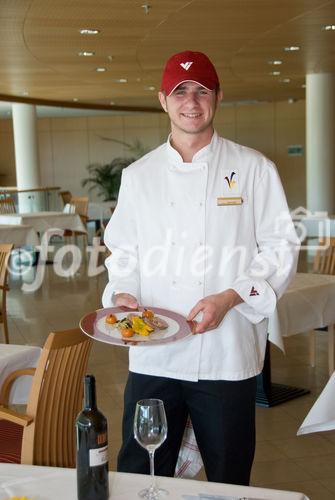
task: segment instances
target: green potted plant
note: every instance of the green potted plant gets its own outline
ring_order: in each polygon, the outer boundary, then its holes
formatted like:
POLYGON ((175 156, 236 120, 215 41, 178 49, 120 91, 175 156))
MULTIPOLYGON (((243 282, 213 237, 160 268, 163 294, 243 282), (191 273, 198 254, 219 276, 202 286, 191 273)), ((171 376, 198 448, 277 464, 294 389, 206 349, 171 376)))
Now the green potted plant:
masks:
POLYGON ((148 151, 139 140, 135 140, 133 143, 129 143, 111 138, 101 137, 101 139, 115 142, 123 145, 130 154, 128 157, 119 157, 115 158, 109 163, 103 165, 98 163, 94 163, 86 166, 90 176, 82 180, 82 187, 89 185, 89 191, 96 189, 98 196, 102 196, 104 201, 116 200, 118 195, 121 180, 122 170, 130 164, 142 156, 148 151))

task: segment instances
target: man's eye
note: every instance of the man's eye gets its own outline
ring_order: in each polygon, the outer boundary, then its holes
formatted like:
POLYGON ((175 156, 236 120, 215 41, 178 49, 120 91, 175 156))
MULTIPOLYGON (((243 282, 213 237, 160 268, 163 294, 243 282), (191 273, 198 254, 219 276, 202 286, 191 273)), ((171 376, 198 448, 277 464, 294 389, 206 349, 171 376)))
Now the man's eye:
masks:
POLYGON ((183 90, 177 90, 173 93, 176 95, 184 95, 185 93, 185 91, 183 90))

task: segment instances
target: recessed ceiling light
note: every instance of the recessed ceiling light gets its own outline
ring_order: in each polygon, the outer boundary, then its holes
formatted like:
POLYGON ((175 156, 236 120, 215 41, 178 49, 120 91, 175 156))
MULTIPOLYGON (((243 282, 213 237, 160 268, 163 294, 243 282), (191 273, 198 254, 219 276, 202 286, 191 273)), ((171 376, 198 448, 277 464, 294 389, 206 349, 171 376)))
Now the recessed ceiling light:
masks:
POLYGON ((79 30, 80 34, 85 35, 96 35, 100 33, 100 30, 91 28, 84 28, 86 29, 81 29, 79 30))
POLYGON ((280 71, 273 71, 269 73, 270 75, 275 76, 279 76, 281 74, 280 71))
POLYGON ((118 78, 120 79, 115 79, 114 82, 119 83, 126 83, 129 81, 125 78, 118 78))
POLYGON ((300 47, 298 46, 286 46, 288 47, 284 47, 284 51, 289 52, 299 51, 300 49, 300 47))
POLYGON ((95 54, 95 52, 93 51, 81 51, 77 53, 79 54, 77 55, 87 57, 94 56, 95 54))
POLYGON ((273 65, 281 65, 282 63, 282 61, 280 60, 272 60, 268 61, 268 64, 273 65))
POLYGON ((111 105, 115 105, 115 102, 114 101, 110 101, 109 105, 110 104, 111 105))
POLYGON ((144 88, 146 89, 145 90, 153 91, 157 89, 156 88, 155 86, 148 86, 144 88))
POLYGON ((331 24, 333 25, 326 25, 322 26, 322 30, 329 31, 335 31, 335 25, 331 24))
POLYGON ((73 102, 78 102, 79 99, 77 98, 73 98, 73 102))
POLYGON ((22 96, 28 96, 29 94, 29 92, 25 90, 21 92, 22 96))
POLYGON ((94 70, 97 72, 105 72, 108 70, 104 67, 98 67, 94 70))
POLYGON ((291 81, 291 79, 289 78, 284 78, 279 80, 281 84, 282 83, 290 83, 291 81))

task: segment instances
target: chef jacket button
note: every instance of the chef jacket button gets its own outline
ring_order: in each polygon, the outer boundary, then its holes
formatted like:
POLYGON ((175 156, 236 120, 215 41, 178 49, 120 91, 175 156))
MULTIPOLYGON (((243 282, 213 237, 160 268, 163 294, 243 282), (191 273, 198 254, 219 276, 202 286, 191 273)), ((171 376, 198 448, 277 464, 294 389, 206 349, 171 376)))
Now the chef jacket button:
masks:
POLYGON ((198 281, 198 285, 201 286, 203 284, 202 281, 198 281))
POLYGON ((170 201, 170 205, 172 208, 175 204, 173 201, 170 201))
POLYGON ((172 285, 176 285, 177 281, 176 283, 176 280, 173 280, 172 283, 172 285))

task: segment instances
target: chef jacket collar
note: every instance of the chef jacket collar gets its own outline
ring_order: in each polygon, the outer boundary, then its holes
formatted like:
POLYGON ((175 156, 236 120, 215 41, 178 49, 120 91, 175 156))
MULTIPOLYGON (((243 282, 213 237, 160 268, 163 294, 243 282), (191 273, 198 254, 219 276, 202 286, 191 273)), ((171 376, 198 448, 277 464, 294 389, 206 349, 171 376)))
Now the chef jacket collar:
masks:
POLYGON ((167 142, 167 150, 169 158, 171 162, 174 166, 179 166, 181 167, 185 165, 189 168, 190 166, 196 168, 200 166, 199 163, 203 164, 205 162, 207 163, 210 159, 217 145, 218 141, 218 133, 214 130, 212 138, 210 143, 198 151, 193 157, 192 162, 184 162, 181 156, 177 150, 172 147, 171 142, 171 133, 169 134, 167 142))

